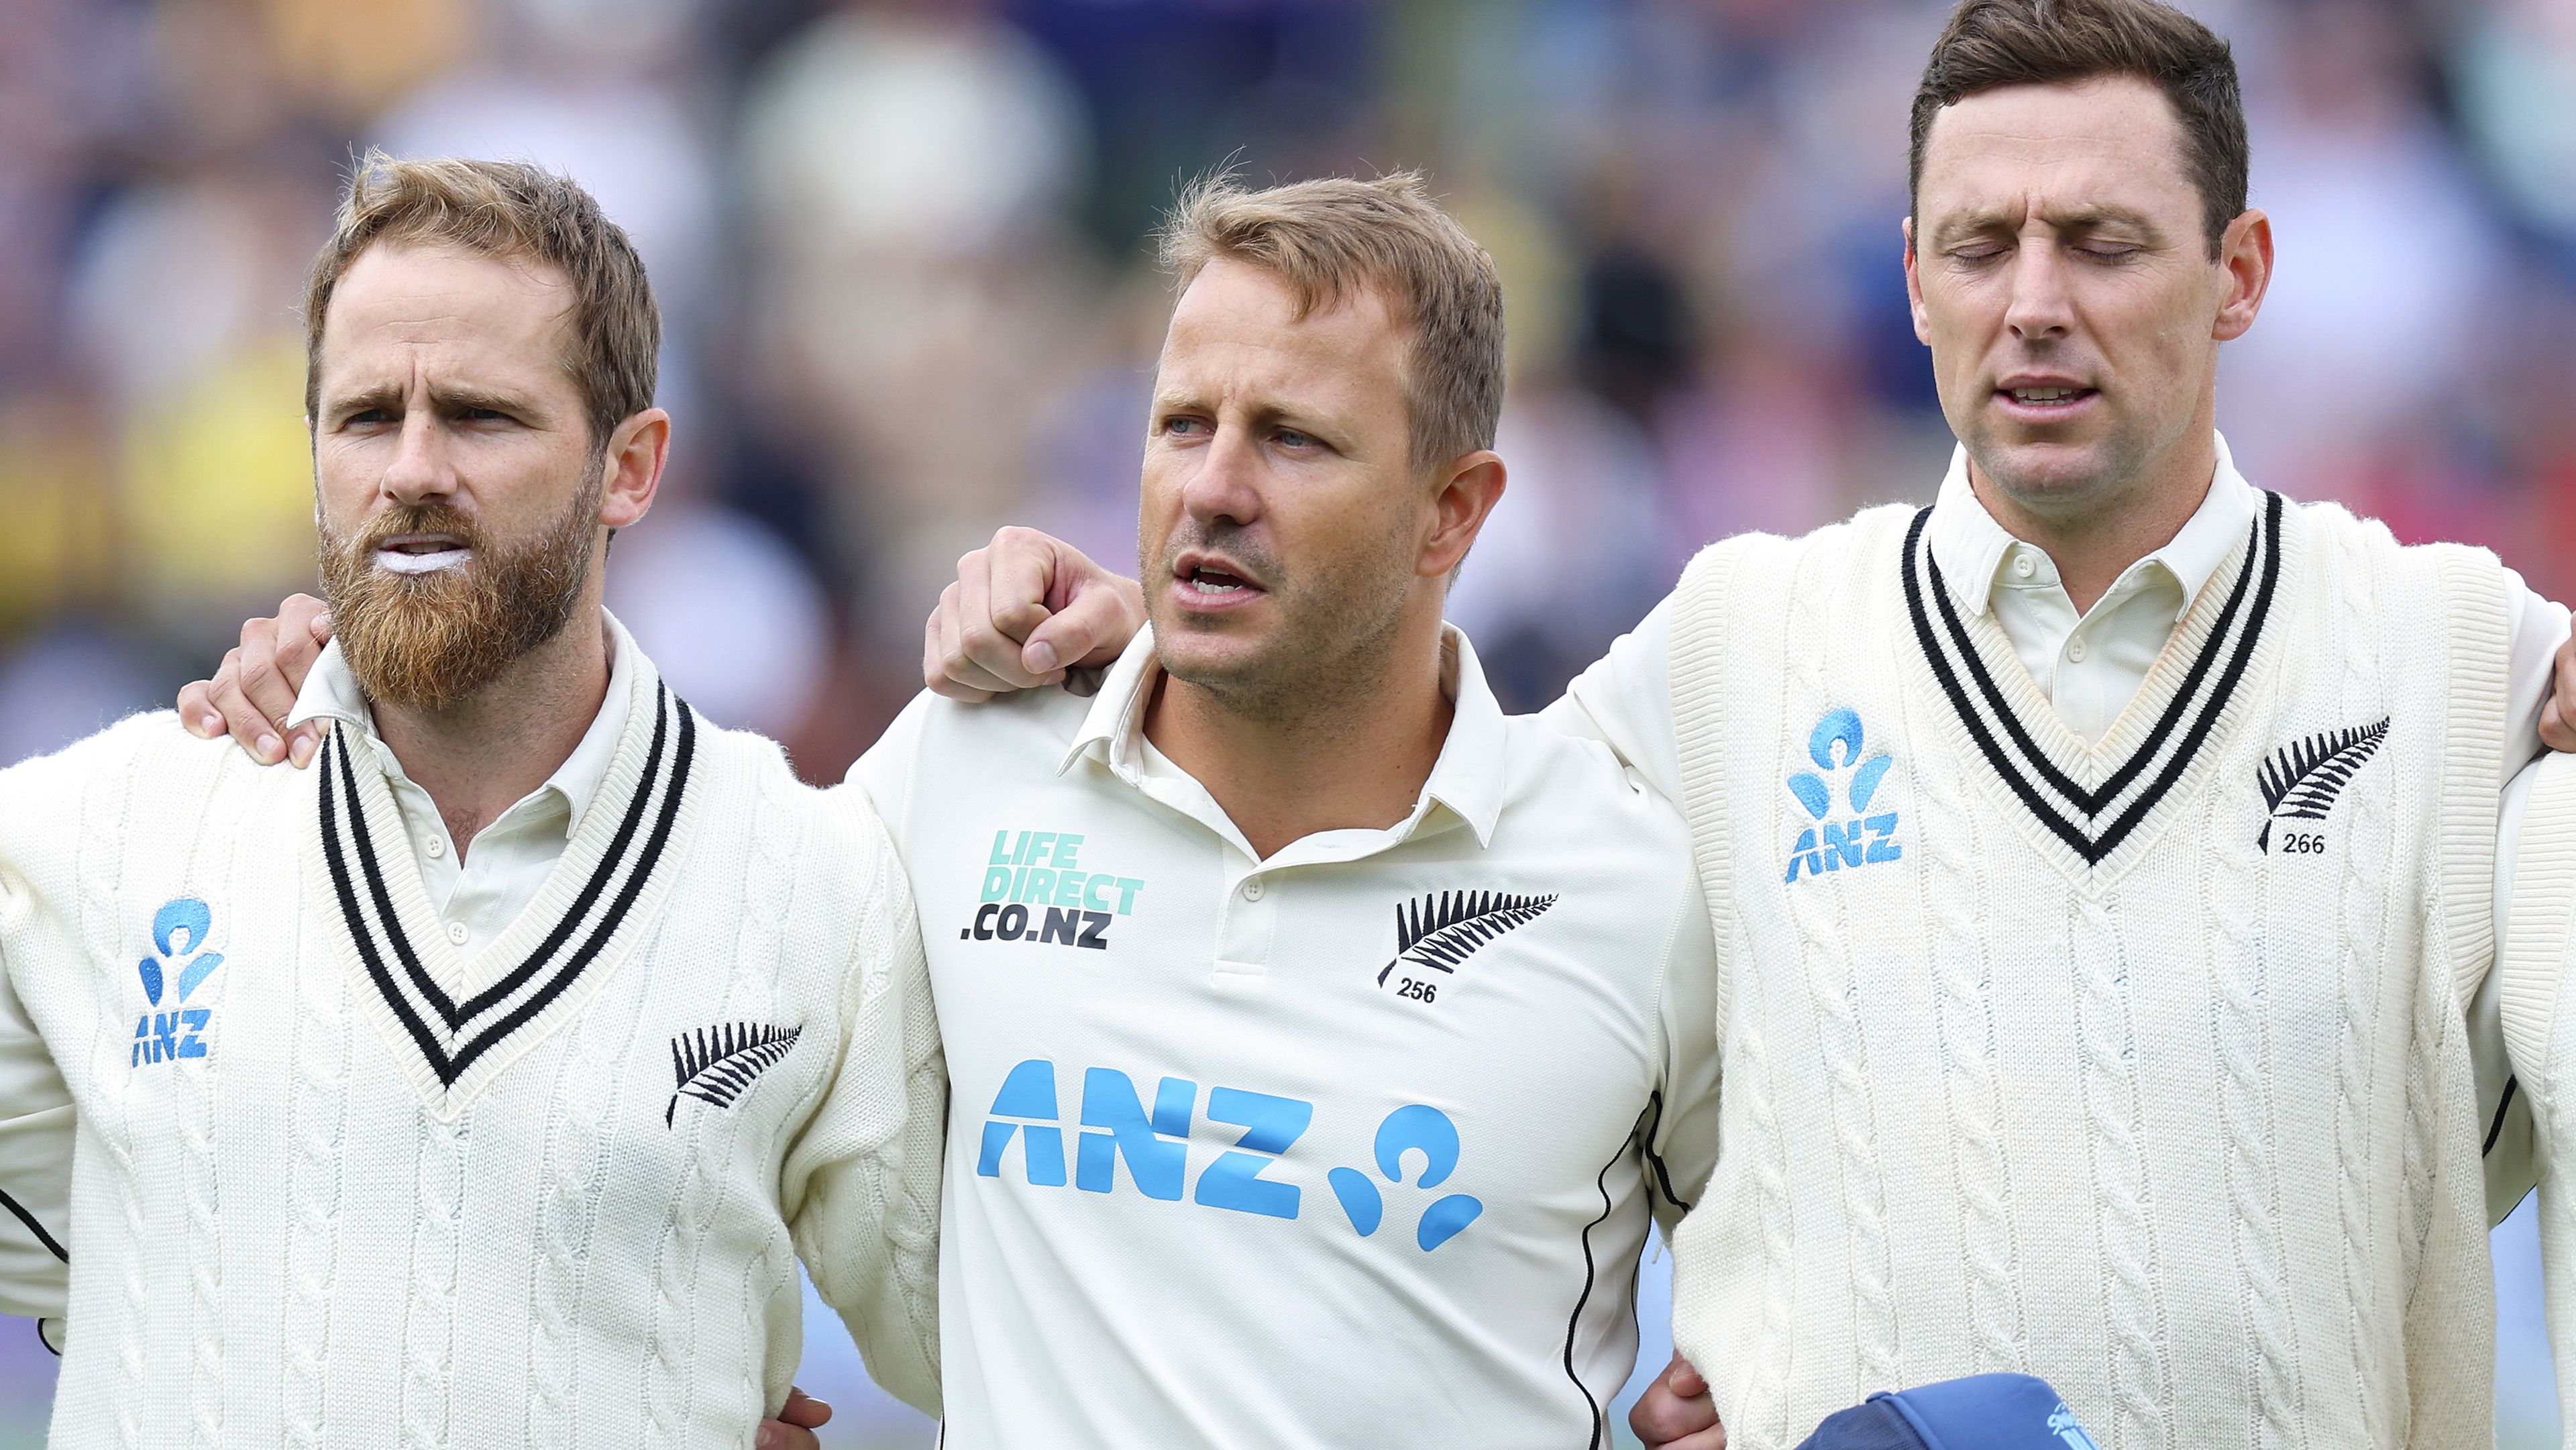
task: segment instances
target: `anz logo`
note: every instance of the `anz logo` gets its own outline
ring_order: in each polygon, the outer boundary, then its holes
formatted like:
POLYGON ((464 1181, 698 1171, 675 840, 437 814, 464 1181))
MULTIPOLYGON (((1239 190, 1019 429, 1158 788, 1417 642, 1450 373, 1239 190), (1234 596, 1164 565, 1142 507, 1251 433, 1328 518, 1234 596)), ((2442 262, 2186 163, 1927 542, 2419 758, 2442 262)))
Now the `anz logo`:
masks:
MULTIPOLYGON (((1188 1181, 1188 1141, 1200 1097, 1196 1082, 1162 1077, 1149 1110, 1127 1073, 1098 1067, 1086 1069, 1070 1177, 1053 1061, 1033 1058, 1014 1066, 997 1094, 983 1129, 976 1171, 982 1177, 1001 1179, 1006 1151, 1017 1138, 1027 1183, 1108 1195, 1117 1188, 1116 1165, 1124 1158, 1133 1187, 1149 1199, 1290 1220, 1300 1219, 1307 1198, 1300 1185, 1267 1175, 1313 1122, 1314 1103, 1228 1087, 1214 1087, 1205 1095, 1206 1120, 1243 1130, 1234 1144, 1188 1181)), ((1419 1158, 1414 1186, 1427 1190, 1446 1182, 1461 1161, 1461 1143, 1455 1124, 1439 1109, 1417 1104, 1397 1108, 1381 1121, 1373 1143, 1376 1172, 1393 1186, 1405 1185, 1410 1154, 1419 1158)), ((1336 1166, 1326 1177, 1344 1218, 1361 1237, 1373 1237, 1385 1219, 1386 1197, 1375 1180, 1359 1169, 1336 1166)), ((1435 1251, 1473 1223, 1484 1210, 1480 1199, 1456 1192, 1429 1203, 1418 1220, 1414 1241, 1423 1252, 1435 1251)))
POLYGON ((1844 707, 1827 713, 1810 732, 1809 755, 1819 770, 1795 772, 1787 778, 1787 788, 1807 815, 1791 852, 1783 882, 1796 883, 1803 872, 1809 877, 1901 859, 1901 844, 1896 838, 1900 814, 1893 809, 1871 812, 1893 759, 1884 753, 1864 758, 1864 729, 1856 711, 1844 707))
POLYGON ((195 898, 178 898, 164 904, 153 917, 152 935, 156 953, 139 960, 138 973, 149 1008, 169 1008, 142 1012, 134 1032, 129 1066, 207 1057, 206 1033, 213 1009, 185 1005, 201 984, 226 960, 222 953, 203 951, 212 923, 210 906, 195 898))

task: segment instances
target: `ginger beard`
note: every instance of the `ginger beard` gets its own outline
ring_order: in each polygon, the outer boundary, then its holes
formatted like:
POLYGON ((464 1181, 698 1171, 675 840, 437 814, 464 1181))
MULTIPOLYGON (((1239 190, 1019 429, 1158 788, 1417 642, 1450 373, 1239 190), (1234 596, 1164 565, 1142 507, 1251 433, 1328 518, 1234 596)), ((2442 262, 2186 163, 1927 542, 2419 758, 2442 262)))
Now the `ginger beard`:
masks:
POLYGON ((318 554, 324 590, 345 662, 370 700, 403 708, 444 712, 480 690, 529 652, 553 639, 570 622, 581 595, 595 539, 602 486, 594 483, 557 521, 529 542, 501 546, 474 520, 446 504, 397 505, 372 517, 354 536, 341 537, 325 522, 318 554), (458 539, 471 554, 462 563, 401 573, 379 561, 378 548, 387 538, 438 533, 458 539))

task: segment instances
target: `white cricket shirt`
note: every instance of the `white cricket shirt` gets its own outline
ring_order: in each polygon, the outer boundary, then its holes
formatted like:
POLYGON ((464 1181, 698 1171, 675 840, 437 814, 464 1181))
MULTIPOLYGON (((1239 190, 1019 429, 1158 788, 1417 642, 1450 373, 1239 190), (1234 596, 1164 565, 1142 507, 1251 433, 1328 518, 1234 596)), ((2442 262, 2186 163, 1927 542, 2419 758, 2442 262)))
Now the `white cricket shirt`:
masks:
POLYGON ((1454 724, 1414 810, 1393 828, 1322 831, 1260 861, 1202 786, 1168 762, 1150 767, 1140 722, 1156 680, 1149 632, 1133 642, 1091 701, 1051 688, 973 707, 922 696, 852 771, 892 830, 917 895, 952 1081, 940 1285, 947 1447, 1609 1445, 1606 1407, 1634 1362, 1633 1283, 1649 1213, 1691 1201, 1715 1157, 1714 958, 1683 822, 1603 748, 1500 713, 1463 635, 1450 631, 1444 654, 1454 724))

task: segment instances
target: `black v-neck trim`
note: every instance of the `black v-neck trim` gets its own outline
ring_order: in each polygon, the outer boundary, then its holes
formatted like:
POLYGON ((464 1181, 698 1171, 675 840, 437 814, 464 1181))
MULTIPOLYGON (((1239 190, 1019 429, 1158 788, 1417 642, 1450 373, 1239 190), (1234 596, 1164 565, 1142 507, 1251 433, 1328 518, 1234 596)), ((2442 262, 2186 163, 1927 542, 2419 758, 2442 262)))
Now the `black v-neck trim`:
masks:
POLYGON ((452 1086, 472 1063, 544 1011, 570 987, 612 939, 661 861, 694 761, 695 727, 692 711, 664 686, 657 686, 655 726, 644 769, 609 845, 581 890, 535 951, 499 982, 458 1005, 421 965, 391 899, 365 818, 344 727, 335 727, 325 745, 319 811, 324 858, 345 924, 371 981, 443 1087, 452 1086), (624 882, 571 956, 548 968, 622 871, 624 882), (348 856, 354 854, 377 920, 369 922, 350 870, 348 856), (477 1030, 474 1025, 534 983, 539 983, 513 1010, 477 1030), (657 789, 667 775, 651 829, 638 850, 635 839, 657 789), (677 721, 677 750, 666 750, 674 717, 677 721), (343 848, 343 816, 351 848, 343 848))
POLYGON ((1949 590, 1925 537, 1931 508, 1920 510, 1909 528, 1900 561, 1905 596, 1917 641, 1940 686, 1979 751, 2035 818, 2091 867, 2110 855, 2160 803, 2196 757, 2240 684, 2270 613, 2278 581, 2283 498, 2267 491, 2264 512, 2250 530, 2247 557, 2215 622, 2180 686, 2138 748, 2097 787, 2087 790, 2061 770, 2033 740, 1993 679, 1950 599, 1949 590), (2093 825, 2162 756, 2163 768, 2098 832, 2093 825), (1938 629, 1923 599, 1928 592, 1939 614, 1938 629), (1962 667, 1976 688, 1973 698, 1959 679, 1962 667), (2226 659, 2213 684, 2208 677, 2222 654, 2226 659), (2182 738, 2168 754, 2164 748, 2179 728, 2182 738), (2253 591, 2250 613, 2245 609, 2249 585, 2253 591), (1987 716, 2006 737, 1999 741, 1987 716))

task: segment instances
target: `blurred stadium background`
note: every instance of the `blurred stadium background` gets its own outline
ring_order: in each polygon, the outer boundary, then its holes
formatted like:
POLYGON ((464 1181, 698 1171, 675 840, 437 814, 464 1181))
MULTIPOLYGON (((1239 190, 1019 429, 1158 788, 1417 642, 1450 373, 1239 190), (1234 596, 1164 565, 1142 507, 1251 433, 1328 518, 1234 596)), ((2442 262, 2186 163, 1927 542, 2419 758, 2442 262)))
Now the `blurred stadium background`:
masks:
MULTIPOLYGON (((1454 600, 1512 706, 1536 708, 1659 596, 1698 543, 1745 527, 1797 531, 1877 499, 1929 496, 1949 449, 1897 271, 1906 107, 1939 0, 130 0, 0 0, 0 674, 0 764, 55 747, 206 672, 246 615, 311 582, 309 467, 300 416, 300 280, 353 150, 527 156, 578 176, 633 233, 650 263, 670 330, 661 383, 678 447, 660 508, 619 548, 611 601, 679 686, 712 717, 779 735, 811 778, 833 780, 915 688, 920 622, 957 555, 1006 520, 1046 525, 1109 560, 1130 559, 1143 400, 1166 301, 1141 240, 1184 177, 1231 160, 1256 180, 1416 166, 1499 259, 1509 287, 1515 377, 1503 444, 1514 486, 1454 600)), ((2189 0, 2239 44, 2254 112, 2256 202, 2277 218, 2281 271, 2259 328, 2230 351, 2220 418, 2253 479, 2386 517, 2403 537, 2488 543, 2556 599, 2576 597, 2576 0, 2189 0)), ((2528 1207, 2497 1236, 2505 1325, 2499 1392, 2507 1448, 2559 1443, 2528 1207)), ((927 1426, 871 1396, 838 1327, 817 1312, 804 1382, 842 1405, 831 1444, 927 1446, 927 1426)), ((28 1331, 0 1335, 0 1447, 40 1444, 53 1365, 28 1331)), ((1642 1306, 1661 1333, 1660 1264, 1642 1306)))

